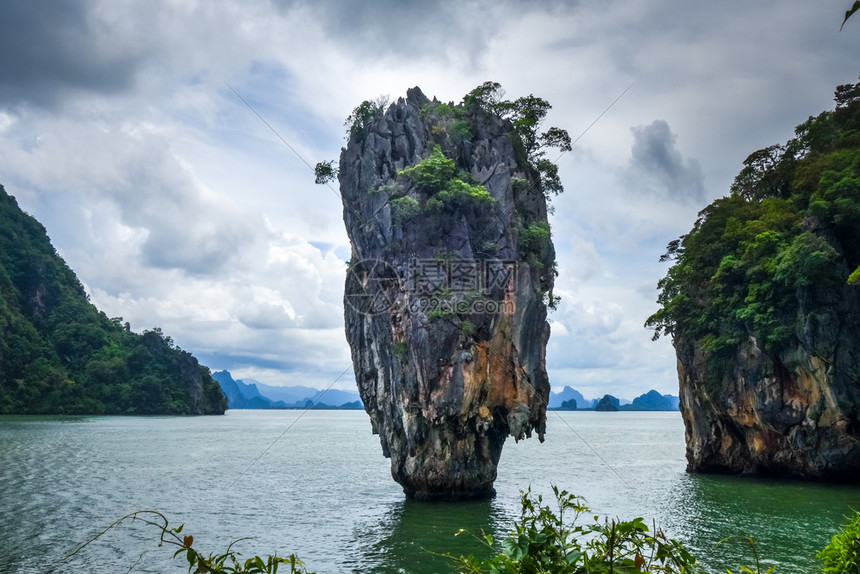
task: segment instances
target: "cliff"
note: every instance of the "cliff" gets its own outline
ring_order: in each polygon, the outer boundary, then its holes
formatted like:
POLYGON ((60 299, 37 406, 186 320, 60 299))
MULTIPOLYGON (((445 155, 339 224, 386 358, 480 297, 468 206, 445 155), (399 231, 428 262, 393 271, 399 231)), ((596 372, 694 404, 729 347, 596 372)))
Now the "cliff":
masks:
POLYGON ((352 255, 345 288, 345 326, 360 395, 386 457, 391 457, 391 474, 408 496, 424 500, 492 497, 497 465, 506 437, 525 438, 535 432, 543 440, 549 384, 545 368, 545 348, 549 333, 546 304, 553 301, 554 255, 547 222, 547 175, 536 167, 535 140, 516 132, 510 120, 502 119, 488 100, 475 96, 456 106, 429 100, 417 87, 386 109, 357 108, 347 147, 341 153, 338 176, 352 255))
POLYGON ((647 321, 657 332, 671 334, 677 354, 681 407, 686 429, 688 471, 771 474, 856 482, 860 473, 860 299, 860 84, 839 86, 836 92, 837 109, 813 117, 796 128, 796 139, 752 153, 732 186, 732 194, 705 207, 691 233, 670 244, 666 257, 676 261, 660 284, 661 310, 647 321))
POLYGON ((157 328, 137 335, 119 318, 109 318, 91 304, 79 280, 54 249, 43 226, 20 209, 15 199, 0 186, 0 414, 223 414, 227 403, 217 384, 192 355, 178 348, 157 328))

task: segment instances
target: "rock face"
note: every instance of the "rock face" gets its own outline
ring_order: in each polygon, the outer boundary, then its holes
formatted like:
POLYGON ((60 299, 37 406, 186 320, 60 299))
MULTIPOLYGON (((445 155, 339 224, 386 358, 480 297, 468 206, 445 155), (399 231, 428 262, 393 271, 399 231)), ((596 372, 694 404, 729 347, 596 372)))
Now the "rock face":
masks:
POLYGON ((702 210, 691 231, 670 244, 662 260, 676 261, 660 284, 659 309, 645 324, 655 327, 655 337, 670 333, 676 350, 682 412, 686 428, 688 471, 752 473, 859 482, 860 473, 860 264, 860 128, 860 83, 838 86, 835 93, 836 108, 810 118, 795 129, 796 137, 781 145, 773 145, 751 153, 731 187, 731 194, 716 200, 702 210))
POLYGON ((549 333, 544 298, 553 285, 554 250, 549 238, 545 197, 512 132, 511 124, 481 109, 439 104, 414 87, 400 100, 356 126, 340 158, 338 177, 352 254, 345 287, 345 323, 358 389, 385 456, 390 457, 392 475, 408 496, 424 500, 492 497, 497 465, 506 437, 526 438, 534 431, 543 440, 549 384, 545 368, 545 348, 549 333))
POLYGON ((688 472, 768 474, 856 482, 860 459, 858 408, 860 401, 860 290, 846 285, 833 299, 833 306, 804 310, 797 325, 798 344, 775 357, 763 352, 752 337, 738 349, 731 365, 731 376, 724 378, 721 393, 710 393, 705 383, 706 364, 702 350, 676 339, 681 405, 687 442, 688 472))

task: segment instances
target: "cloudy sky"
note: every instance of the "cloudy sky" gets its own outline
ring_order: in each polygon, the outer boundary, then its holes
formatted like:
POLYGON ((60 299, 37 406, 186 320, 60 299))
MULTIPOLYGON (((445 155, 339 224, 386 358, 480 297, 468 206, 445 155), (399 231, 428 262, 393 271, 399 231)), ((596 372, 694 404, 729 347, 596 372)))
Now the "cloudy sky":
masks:
POLYGON ((547 366, 555 389, 572 384, 588 397, 608 393, 631 398, 651 388, 677 394, 674 353, 668 340, 653 341, 642 323, 656 308, 656 284, 667 268, 657 260, 668 242, 689 229, 701 207, 725 193, 748 153, 792 137, 794 126, 832 105, 833 88, 860 76, 860 18, 838 30, 850 0, 784 0, 693 2, 688 0, 426 1, 105 0, 40 2, 5 0, 0 8, 0 184, 45 225, 54 244, 86 286, 93 302, 110 316, 123 316, 137 330, 158 326, 212 368, 268 383, 352 388, 353 382, 342 324, 342 288, 349 249, 338 195, 314 184, 309 164, 337 157, 344 140, 343 120, 360 101, 387 94, 394 100, 416 85, 443 101, 455 101, 484 80, 500 81, 510 99, 533 93, 553 103, 548 121, 579 137, 630 84, 630 90, 558 161, 566 192, 554 201, 553 236, 559 257, 561 307, 553 315, 547 366), (237 96, 237 92, 295 150, 295 154, 237 96))

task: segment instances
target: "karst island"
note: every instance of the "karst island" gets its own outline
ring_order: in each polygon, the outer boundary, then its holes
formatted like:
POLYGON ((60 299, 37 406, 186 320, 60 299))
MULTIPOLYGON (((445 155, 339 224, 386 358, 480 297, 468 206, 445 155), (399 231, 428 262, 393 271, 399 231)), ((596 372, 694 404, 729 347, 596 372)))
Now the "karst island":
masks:
POLYGON ((317 164, 318 182, 338 180, 351 251, 345 289, 345 324, 357 385, 374 432, 379 435, 383 454, 391 459, 391 473, 408 497, 424 500, 485 498, 493 495, 498 463, 507 436, 518 440, 535 434, 543 441, 549 386, 544 355, 549 334, 546 309, 554 304, 555 255, 547 219, 548 197, 562 190, 556 166, 546 153, 570 150, 569 134, 558 128, 541 129, 550 104, 534 95, 505 101, 500 85, 487 81, 455 104, 431 100, 416 86, 394 103, 365 101, 350 115, 348 142, 335 169, 333 162, 317 164))

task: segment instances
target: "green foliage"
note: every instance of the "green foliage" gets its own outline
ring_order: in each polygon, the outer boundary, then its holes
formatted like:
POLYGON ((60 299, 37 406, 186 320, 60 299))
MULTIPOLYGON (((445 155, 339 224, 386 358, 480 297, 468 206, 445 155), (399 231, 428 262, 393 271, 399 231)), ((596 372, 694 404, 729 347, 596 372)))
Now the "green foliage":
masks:
POLYGON ((833 536, 829 544, 816 555, 823 563, 823 571, 827 574, 860 574, 860 513, 855 512, 853 517, 846 523, 838 533, 833 536))
POLYGON ((528 190, 529 186, 528 180, 523 178, 513 177, 511 180, 513 192, 514 192, 515 198, 518 198, 528 190))
POLYGON ((551 290, 543 292, 542 297, 543 302, 546 307, 552 311, 557 310, 559 305, 561 302, 561 296, 555 296, 551 290))
POLYGON ((363 137, 365 125, 373 118, 382 113, 385 108, 388 104, 388 98, 385 96, 379 96, 375 101, 365 100, 350 113, 344 123, 347 128, 347 138, 356 137, 363 137))
POLYGON ((542 259, 545 251, 549 246, 551 233, 549 224, 545 221, 536 221, 521 229, 519 235, 519 248, 520 256, 531 265, 539 268, 543 267, 542 259))
POLYGON ((54 250, 43 227, 33 218, 22 212, 13 198, 0 185, 0 414, 19 413, 46 414, 182 414, 223 413, 226 408, 226 399, 206 367, 200 365, 192 355, 180 349, 157 328, 140 335, 130 332, 130 326, 119 318, 109 318, 90 303, 78 279, 54 250), (195 388, 202 390, 198 397, 195 388))
POLYGON ((840 28, 840 32, 841 31, 848 19, 855 13, 860 9, 860 0, 855 1, 850 9, 846 11, 843 22, 840 28))
MULTIPOLYGON (((583 499, 553 486, 554 504, 544 504, 542 496, 532 494, 530 489, 521 492, 520 517, 507 537, 499 543, 485 532, 479 537, 461 529, 456 535, 472 535, 477 542, 495 553, 492 558, 481 560, 473 556, 445 554, 460 574, 632 574, 654 572, 669 574, 697 574, 703 572, 695 558, 680 541, 670 538, 655 525, 651 529, 641 517, 628 520, 589 518, 590 510, 583 499)), ((182 556, 188 564, 188 572, 220 574, 276 574, 281 565, 289 565, 289 574, 308 574, 302 561, 293 553, 286 557, 273 556, 244 558, 233 547, 247 538, 234 539, 221 554, 203 554, 194 547, 195 537, 183 533, 183 524, 172 528, 163 513, 144 509, 121 517, 66 556, 67 561, 123 522, 140 523, 158 530, 159 546, 175 546, 174 557, 182 556)), ((860 574, 860 513, 856 513, 816 556, 822 561, 824 574, 860 574)), ((740 566, 738 572, 746 574, 771 574, 775 566, 764 568, 753 538, 735 536, 719 541, 718 547, 732 541, 748 545, 753 558, 754 567, 740 566)), ((127 569, 132 571, 140 560, 127 569)))
POLYGON ((408 351, 406 343, 403 341, 394 341, 392 348, 392 352, 393 356, 401 360, 402 362, 406 360, 408 351))
POLYGON ((463 99, 464 105, 468 108, 476 107, 492 111, 496 111, 497 107, 503 101, 504 91, 498 82, 486 81, 465 95, 463 99))
POLYGON ((315 184, 326 184, 334 180, 337 176, 337 168, 334 167, 334 160, 330 160, 317 163, 314 169, 315 177, 315 184))
MULTIPOLYGON (((265 557, 255 556, 242 560, 240 553, 233 549, 235 544, 247 538, 232 541, 223 553, 205 555, 194 548, 194 537, 190 535, 182 535, 183 525, 171 528, 167 518, 160 512, 148 510, 134 512, 120 518, 65 557, 71 558, 112 529, 126 521, 133 522, 141 522, 145 525, 155 527, 159 532, 159 547, 165 545, 177 547, 173 558, 181 556, 188 562, 188 572, 195 574, 277 574, 281 565, 289 566, 289 574, 314 574, 306 571, 302 561, 294 554, 284 557, 273 555, 265 557)), ((132 571, 138 563, 133 563, 128 571, 132 571)), ((286 573, 287 569, 280 571, 286 573)))
POLYGON ((674 260, 674 264, 658 285, 660 309, 645 322, 655 330, 654 339, 665 333, 704 350, 707 364, 706 385, 711 392, 718 392, 733 353, 752 336, 766 353, 779 354, 793 343, 798 316, 830 300, 853 277, 848 272, 860 266, 860 140, 850 135, 860 130, 860 99, 850 96, 860 84, 836 90, 840 106, 798 125, 796 136, 784 145, 771 146, 749 155, 728 196, 717 200, 703 210, 690 233, 671 243, 661 260, 674 260))
POLYGON ((429 322, 444 321, 452 321, 456 316, 454 309, 457 299, 452 289, 445 284, 436 288, 433 293, 432 300, 435 304, 427 311, 426 316, 429 322))
POLYGON ((447 183, 458 175, 458 170, 455 161, 446 157, 438 145, 431 145, 430 155, 414 166, 401 170, 398 175, 410 179, 420 192, 430 195, 434 194, 443 189, 447 183))
POLYGON ((460 330, 463 335, 467 337, 471 336, 475 333, 476 329, 475 323, 468 319, 463 319, 460 324, 460 330))
MULTIPOLYGON (((438 145, 431 145, 431 154, 414 166, 400 171, 397 175, 411 180, 419 193, 426 196, 425 209, 431 213, 453 213, 473 207, 492 204, 493 200, 486 188, 482 186, 473 185, 468 174, 458 170, 455 161, 446 157, 438 145)), ((413 200, 416 208, 418 204, 417 200, 413 200)))
POLYGON ((466 109, 462 106, 457 106, 441 103, 432 102, 425 105, 421 111, 422 119, 431 126, 431 133, 438 137, 449 138, 456 145, 472 140, 472 126, 466 115, 466 109))
POLYGON ((464 96, 463 103, 467 109, 481 109, 511 121, 516 137, 514 144, 515 150, 521 147, 526 162, 540 174, 541 187, 545 194, 558 194, 564 190, 558 175, 558 168, 554 163, 546 159, 546 149, 555 148, 563 152, 571 151, 572 145, 571 138, 566 130, 553 126, 544 131, 540 131, 543 122, 552 106, 544 99, 531 95, 519 98, 513 101, 503 99, 504 92, 497 82, 485 82, 464 96))
POLYGON ((464 207, 470 205, 487 205, 493 203, 493 200, 486 188, 482 186, 476 186, 466 182, 461 178, 453 178, 447 182, 443 188, 436 194, 436 198, 443 202, 447 206, 464 207))
POLYGON ((535 161, 535 166, 540 174, 543 189, 545 193, 551 193, 556 196, 564 190, 558 172, 558 165, 546 159, 542 158, 535 161))
POLYGON ((847 282, 851 285, 860 285, 860 267, 856 268, 850 275, 847 282))
POLYGON ((391 199, 390 203, 392 211, 392 216, 395 221, 401 223, 408 222, 414 219, 420 214, 421 210, 419 202, 415 199, 409 196, 402 196, 402 197, 391 199))
POLYGON ((449 130, 452 136, 457 141, 467 141, 471 139, 472 131, 471 125, 467 120, 459 119, 451 122, 449 130))
MULTIPOLYGON (((555 508, 543 504, 542 497, 532 495, 530 490, 521 494, 521 515, 509 536, 501 542, 499 553, 491 559, 481 561, 472 556, 451 557, 460 573, 525 574, 551 573, 558 574, 665 572, 663 573, 689 573, 698 572, 695 559, 680 542, 669 538, 659 529, 650 530, 641 517, 628 521, 595 519, 584 524, 577 522, 590 511, 582 499, 553 487, 555 498, 555 508)), ((485 533, 480 541, 493 548, 497 548, 493 537, 485 533)))

